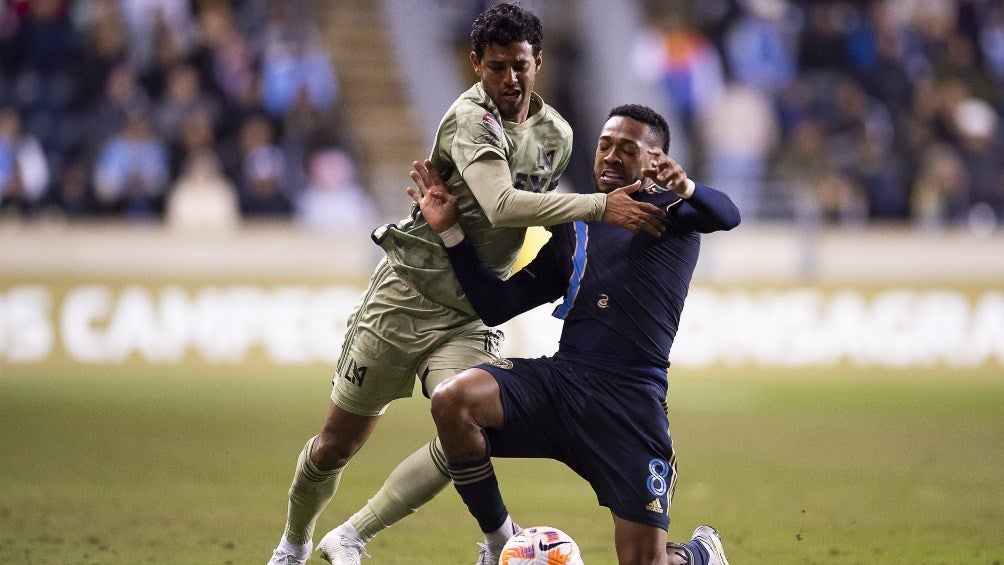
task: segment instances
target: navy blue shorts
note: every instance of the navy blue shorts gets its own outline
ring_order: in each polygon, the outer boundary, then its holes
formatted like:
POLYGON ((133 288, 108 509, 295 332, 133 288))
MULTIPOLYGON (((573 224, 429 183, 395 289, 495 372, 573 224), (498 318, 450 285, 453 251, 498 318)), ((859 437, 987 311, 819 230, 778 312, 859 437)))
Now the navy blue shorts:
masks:
POLYGON ((503 428, 486 430, 492 457, 550 458, 563 462, 591 485, 601 506, 608 507, 619 518, 669 529, 669 511, 676 480, 675 460, 664 406, 665 386, 648 379, 616 374, 607 369, 548 357, 534 359, 510 359, 511 368, 485 364, 478 366, 493 375, 499 384, 504 415, 503 428))

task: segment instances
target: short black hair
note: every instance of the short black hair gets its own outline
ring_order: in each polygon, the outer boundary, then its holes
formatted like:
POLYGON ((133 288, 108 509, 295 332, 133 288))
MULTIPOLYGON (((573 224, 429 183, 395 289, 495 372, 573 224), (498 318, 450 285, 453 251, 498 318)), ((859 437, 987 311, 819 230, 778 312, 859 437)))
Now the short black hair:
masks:
POLYGON ((664 117, 654 110, 646 106, 635 104, 627 104, 613 108, 610 112, 607 119, 617 116, 627 117, 636 120, 649 126, 654 130, 662 143, 662 149, 664 153, 668 151, 670 143, 670 132, 668 124, 664 117))
POLYGON ((512 43, 525 41, 530 43, 534 57, 540 54, 543 44, 542 24, 536 15, 513 4, 507 3, 499 3, 487 9, 476 18, 473 24, 471 33, 472 49, 478 59, 482 58, 487 47, 493 43, 503 46, 507 46, 512 43))

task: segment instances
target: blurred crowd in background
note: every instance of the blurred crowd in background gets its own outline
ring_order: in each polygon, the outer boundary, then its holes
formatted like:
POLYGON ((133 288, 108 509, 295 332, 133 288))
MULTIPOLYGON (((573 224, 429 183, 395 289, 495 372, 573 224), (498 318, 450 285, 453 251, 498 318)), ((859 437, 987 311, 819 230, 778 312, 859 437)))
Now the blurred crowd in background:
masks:
POLYGON ((982 233, 1004 225, 1004 155, 1000 120, 1004 106, 1004 11, 1001 0, 704 0, 700 2, 648 1, 648 10, 657 23, 633 47, 636 71, 661 84, 693 147, 698 177, 730 194, 747 216, 796 218, 850 226, 879 221, 907 222, 926 227, 967 226, 982 233))
MULTIPOLYGON (((193 224, 225 220, 234 224, 250 218, 291 219, 316 228, 370 227, 380 222, 370 193, 359 185, 348 141, 339 127, 339 75, 301 0, 8 0, 0 20, 0 204, 4 215, 124 218, 157 222, 173 214, 193 224)), ((750 219, 797 219, 851 226, 887 221, 930 227, 965 226, 984 233, 1004 225, 1004 133, 1000 123, 1004 106, 1004 8, 1001 0, 644 0, 647 21, 658 22, 637 35, 632 53, 635 72, 664 90, 674 131, 690 145, 690 175, 728 192, 750 219)))
POLYGON ((318 228, 366 220, 374 207, 356 180, 355 169, 338 128, 339 83, 334 66, 300 0, 15 0, 6 2, 0 23, 0 196, 4 210, 31 218, 56 214, 71 218, 118 217, 138 221, 158 221, 171 214, 195 228, 201 222, 238 223, 247 218, 293 219, 318 228))

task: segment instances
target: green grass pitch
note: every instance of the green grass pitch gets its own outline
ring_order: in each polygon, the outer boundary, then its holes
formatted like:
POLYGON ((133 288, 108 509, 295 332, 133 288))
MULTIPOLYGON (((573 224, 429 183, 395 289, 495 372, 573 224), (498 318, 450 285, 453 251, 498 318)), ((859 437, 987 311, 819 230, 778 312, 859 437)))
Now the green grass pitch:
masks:
MULTIPOLYGON (((681 470, 670 530, 671 539, 688 538, 695 526, 707 522, 719 528, 733 564, 1001 563, 1004 558, 1004 370, 997 366, 978 369, 871 370, 848 368, 804 371, 725 368, 702 370, 673 368, 670 391, 671 419, 681 470)), ((143 564, 264 564, 282 531, 288 486, 296 454, 320 423, 329 390, 327 367, 277 368, 264 365, 96 366, 50 363, 44 367, 3 363, 0 367, 0 563, 143 564)), ((518 523, 558 526, 576 538, 589 565, 614 564, 611 519, 582 480, 554 462, 504 460, 496 464, 505 497, 518 523)), ((449 488, 416 514, 378 536, 368 548, 376 564, 469 564, 475 560, 479 531, 454 492, 449 488)), ((335 499, 320 520, 318 537, 345 519, 376 490, 395 463, 433 435, 426 399, 418 397, 393 404, 371 441, 349 466, 335 499)))

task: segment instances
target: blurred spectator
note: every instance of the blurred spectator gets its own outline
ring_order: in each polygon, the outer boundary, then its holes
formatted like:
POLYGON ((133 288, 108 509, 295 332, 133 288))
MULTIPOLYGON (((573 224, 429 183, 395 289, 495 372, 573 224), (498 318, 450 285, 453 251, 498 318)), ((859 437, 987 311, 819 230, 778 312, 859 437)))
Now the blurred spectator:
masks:
POLYGON ((88 109, 95 105, 104 93, 109 76, 113 69, 126 63, 128 55, 127 33, 122 23, 118 9, 118 3, 114 0, 95 0, 88 3, 81 3, 82 6, 87 6, 91 9, 81 14, 80 33, 83 39, 82 48, 74 69, 77 94, 75 104, 78 110, 88 109))
POLYGON ((222 0, 204 2, 198 16, 201 31, 196 59, 199 63, 201 77, 204 84, 219 94, 226 105, 243 97, 245 92, 257 84, 255 64, 256 58, 252 43, 238 26, 229 3, 222 0))
POLYGON ((737 82, 729 85, 715 103, 704 110, 696 131, 705 150, 705 161, 704 166, 709 184, 727 193, 742 213, 744 218, 754 219, 760 216, 763 203, 763 183, 768 155, 778 141, 779 135, 771 99, 761 91, 737 82))
POLYGON ((148 118, 142 114, 134 114, 128 117, 121 131, 107 140, 101 148, 95 164, 94 186, 99 205, 104 212, 123 213, 129 218, 135 220, 148 220, 157 218, 162 210, 164 192, 169 180, 168 157, 166 147, 156 135, 148 118))
POLYGON ((353 162, 345 151, 335 148, 323 148, 312 153, 308 159, 308 184, 298 196, 295 203, 295 218, 298 224, 306 228, 318 231, 334 232, 372 229, 377 223, 377 215, 376 206, 372 199, 358 182, 353 162))
POLYGON ((660 83, 667 95, 670 106, 683 122, 688 138, 692 137, 694 121, 704 108, 715 104, 724 87, 724 73, 721 56, 710 41, 698 30, 688 26, 682 15, 670 9, 659 21, 657 29, 643 31, 636 40, 633 50, 633 65, 643 78, 660 83))
POLYGON ((888 108, 866 93, 860 84, 844 77, 836 86, 832 100, 833 112, 830 118, 830 150, 838 159, 837 163, 842 173, 851 181, 862 188, 868 200, 868 209, 871 217, 877 219, 907 219, 909 211, 906 164, 894 142, 895 138, 894 122, 888 108))
POLYGON ((97 146, 122 129, 128 117, 147 113, 151 104, 150 98, 139 82, 136 72, 126 64, 114 68, 109 72, 102 97, 97 102, 86 114, 89 118, 87 126, 88 142, 91 146, 97 146))
POLYGON ((47 195, 50 172, 41 144, 35 137, 22 131, 20 116, 15 108, 9 107, 0 110, 0 206, 5 208, 12 207, 25 214, 32 214, 38 211, 47 195))
POLYGON ((176 232, 196 235, 225 234, 233 232, 240 223, 240 210, 236 190, 232 183, 223 175, 218 158, 212 151, 202 150, 192 154, 168 198, 166 210, 167 224, 176 232))
POLYGON ((183 127, 192 115, 199 114, 202 121, 207 121, 211 130, 215 129, 215 118, 220 112, 219 104, 216 99, 203 90, 200 78, 195 67, 187 64, 179 64, 170 70, 167 80, 167 87, 163 97, 153 106, 153 116, 155 127, 162 137, 170 143, 180 143, 183 127))
POLYGON ((847 4, 840 2, 811 2, 805 4, 805 24, 801 32, 799 48, 799 70, 818 70, 841 71, 850 67, 848 39, 850 8, 847 4))
POLYGON ((769 177, 784 198, 792 204, 795 218, 801 221, 813 223, 819 220, 838 225, 860 225, 867 220, 867 202, 860 189, 840 173, 836 164, 831 160, 827 145, 826 128, 819 119, 807 119, 798 123, 792 130, 790 142, 779 145, 771 163, 769 177))
POLYGON ((965 168, 968 172, 969 183, 968 187, 970 214, 981 214, 991 225, 1004 219, 1004 158, 998 125, 999 119, 991 105, 982 100, 970 98, 961 103, 955 110, 955 123, 960 141, 960 157, 965 168))
POLYGON ((70 219, 79 219, 89 217, 96 214, 99 209, 90 182, 89 171, 83 159, 78 156, 69 158, 60 173, 55 186, 54 204, 62 215, 70 219))
POLYGON ((725 50, 732 76, 742 83, 758 89, 768 96, 776 96, 795 76, 797 69, 797 56, 795 52, 794 37, 788 37, 793 26, 788 22, 790 6, 786 0, 745 0, 744 5, 748 8, 729 29, 725 39, 725 50))
POLYGON ((75 94, 73 75, 70 66, 75 59, 73 35, 65 0, 36 0, 28 3, 12 39, 12 45, 9 60, 5 62, 13 76, 13 88, 14 100, 21 117, 21 128, 35 137, 46 148, 57 146, 61 123, 75 94))
POLYGON ((897 119, 910 110, 910 102, 913 97, 914 85, 905 62, 905 48, 903 36, 891 29, 884 27, 870 39, 874 46, 874 52, 868 56, 869 61, 861 64, 860 73, 864 88, 887 108, 897 119))
POLYGON ((982 13, 981 26, 977 32, 977 39, 979 43, 981 56, 986 65, 988 71, 994 79, 998 100, 1004 100, 1004 5, 998 2, 987 5, 982 13))
POLYGON ((188 161, 194 157, 206 152, 213 153, 219 159, 215 144, 212 114, 205 109, 197 108, 186 115, 177 136, 169 143, 170 161, 170 169, 172 178, 177 178, 189 165, 188 161))
POLYGON ((968 212, 968 200, 967 187, 969 180, 965 166, 955 150, 944 144, 934 144, 926 151, 922 159, 923 165, 915 181, 911 206, 912 216, 920 227, 927 229, 939 229, 949 225, 963 225, 968 212))
POLYGON ((119 0, 121 13, 129 35, 129 62, 139 73, 145 73, 155 62, 158 56, 157 50, 164 45, 170 45, 185 57, 193 47, 195 26, 193 25, 190 0, 119 0))
POLYGON ((281 37, 268 45, 262 61, 262 97, 265 108, 274 116, 283 116, 292 110, 299 102, 303 101, 316 111, 325 112, 334 108, 338 94, 338 84, 330 58, 324 53, 310 36, 281 37))
POLYGON ((292 204, 286 193, 284 182, 287 166, 286 156, 274 143, 274 132, 271 123, 264 117, 256 117, 248 120, 240 131, 241 168, 238 183, 241 210, 245 217, 254 218, 289 218, 292 213, 292 204))

